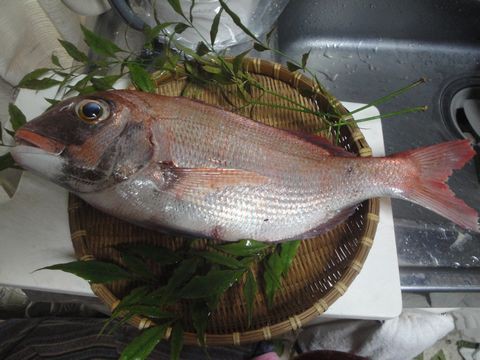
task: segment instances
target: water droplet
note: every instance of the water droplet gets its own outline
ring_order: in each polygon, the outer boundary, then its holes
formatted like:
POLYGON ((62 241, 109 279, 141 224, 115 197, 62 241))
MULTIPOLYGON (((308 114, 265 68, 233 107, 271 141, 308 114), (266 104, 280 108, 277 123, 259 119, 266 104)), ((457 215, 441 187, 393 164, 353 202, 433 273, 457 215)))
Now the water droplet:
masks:
POLYGON ((476 256, 471 256, 472 263, 475 263, 473 264, 480 262, 480 259, 476 256))
POLYGON ((453 268, 459 268, 461 266, 460 263, 456 262, 453 262, 452 265, 453 268))

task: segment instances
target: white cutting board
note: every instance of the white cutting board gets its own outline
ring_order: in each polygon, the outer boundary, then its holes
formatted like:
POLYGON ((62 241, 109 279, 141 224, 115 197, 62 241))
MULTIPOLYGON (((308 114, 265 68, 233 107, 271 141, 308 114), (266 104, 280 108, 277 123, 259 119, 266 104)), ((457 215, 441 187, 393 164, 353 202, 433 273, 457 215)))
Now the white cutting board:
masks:
MULTIPOLYGON (((12 199, 0 205, 0 285, 51 292, 94 296, 87 282, 75 276, 59 271, 32 271, 49 265, 76 260, 70 239, 67 212, 67 192, 61 188, 32 174, 25 172, 22 177, 17 191, 12 199)), ((362 270, 345 294, 326 312, 325 316, 339 318, 385 319, 398 316, 402 309, 399 275, 390 202, 386 199, 381 199, 380 221, 374 243, 362 270)), ((55 91, 51 89, 36 93, 29 90, 20 90, 16 103, 29 119, 41 114, 48 105, 42 98, 55 96, 55 91)), ((362 123, 361 127, 376 157, 384 155, 384 148, 381 124, 379 120, 362 123)), ((370 108, 354 115, 356 119, 379 115, 377 108, 370 108)), ((353 110, 362 104, 344 103, 347 109, 353 110)))

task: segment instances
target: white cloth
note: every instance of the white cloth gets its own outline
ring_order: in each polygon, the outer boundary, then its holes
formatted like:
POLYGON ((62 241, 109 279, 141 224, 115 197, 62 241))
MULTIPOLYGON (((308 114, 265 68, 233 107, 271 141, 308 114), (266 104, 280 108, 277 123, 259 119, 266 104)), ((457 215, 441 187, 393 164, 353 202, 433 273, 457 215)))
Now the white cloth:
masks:
POLYGON ((339 321, 318 325, 307 329, 299 335, 299 344, 304 351, 323 350, 334 350, 352 353, 374 360, 409 360, 427 349, 454 329, 454 319, 450 314, 444 315, 417 310, 405 310, 399 317, 384 322, 372 321, 361 321, 349 320, 339 321))

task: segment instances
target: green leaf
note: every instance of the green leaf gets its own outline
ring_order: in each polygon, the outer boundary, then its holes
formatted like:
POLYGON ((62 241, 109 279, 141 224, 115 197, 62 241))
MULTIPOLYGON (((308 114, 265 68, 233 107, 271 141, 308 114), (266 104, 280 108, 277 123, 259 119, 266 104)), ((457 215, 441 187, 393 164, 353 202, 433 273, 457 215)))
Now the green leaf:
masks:
POLYGON ((18 87, 25 87, 26 84, 29 84, 30 81, 38 79, 40 77, 50 71, 50 69, 48 68, 40 68, 35 70, 25 75, 20 81, 18 85, 18 87))
POLYGON ((267 303, 270 308, 273 304, 274 298, 277 290, 279 289, 281 282, 282 268, 283 270, 282 261, 279 254, 276 251, 270 255, 265 263, 264 275, 265 289, 265 294, 267 298, 267 303))
POLYGON ((54 99, 50 98, 44 98, 45 102, 46 101, 53 106, 59 103, 61 100, 54 99))
POLYGON ((195 0, 191 0, 191 5, 189 11, 189 19, 192 24, 193 21, 193 11, 195 4, 195 0))
POLYGON ((180 2, 179 0, 168 0, 168 1, 170 5, 173 9, 176 12, 184 18, 185 18, 185 16, 181 7, 180 2))
POLYGON ((251 37, 251 38, 257 42, 260 42, 256 36, 241 22, 241 20, 238 15, 233 12, 227 5, 224 0, 219 0, 221 6, 227 13, 232 19, 235 24, 246 34, 251 37))
POLYGON ((202 69, 209 73, 214 74, 220 74, 222 73, 222 69, 219 67, 207 65, 203 65, 205 66, 202 66, 202 69))
POLYGON ((262 52, 268 50, 269 50, 269 48, 260 43, 254 43, 254 49, 260 52, 262 52))
POLYGON ((302 69, 301 67, 289 61, 287 61, 286 64, 288 69, 292 72, 294 72, 302 69))
POLYGON ((211 45, 213 46, 215 42, 218 31, 220 20, 223 10, 223 8, 221 8, 219 12, 214 17, 210 31, 210 35, 211 45))
POLYGON ((115 57, 117 52, 121 52, 124 51, 114 43, 108 39, 102 37, 96 34, 85 27, 81 24, 81 29, 83 33, 85 41, 90 48, 96 53, 103 56, 110 57, 115 57))
POLYGON ((1 171, 5 169, 14 167, 15 163, 14 159, 13 158, 10 153, 6 153, 6 154, 0 156, 0 171, 1 171))
POLYGON ((257 284, 254 276, 251 270, 250 269, 247 273, 246 280, 243 288, 243 292, 246 302, 247 311, 248 315, 248 325, 250 328, 252 319, 253 313, 253 309, 255 297, 258 290, 257 284))
POLYGON ((10 122, 14 131, 18 130, 19 128, 25 124, 26 124, 26 118, 22 111, 14 104, 13 103, 9 103, 8 108, 8 110, 10 118, 10 122))
POLYGON ((127 306, 123 308, 125 310, 133 314, 158 319, 171 319, 175 318, 175 314, 161 310, 160 306, 144 305, 130 305, 132 306, 127 306))
POLYGON ((140 335, 133 339, 133 341, 128 344, 122 352, 119 360, 136 360, 147 359, 148 356, 155 348, 160 342, 164 336, 168 325, 164 324, 143 330, 140 335))
POLYGON ((308 60, 311 50, 311 48, 306 54, 305 52, 302 56, 301 63, 303 69, 305 69, 307 64, 308 60))
POLYGON ((282 270, 282 276, 285 276, 287 274, 291 264, 297 252, 298 248, 300 245, 300 240, 295 240, 297 241, 290 241, 280 244, 280 254, 282 270))
POLYGON ((213 263, 217 264, 222 265, 231 269, 235 269, 244 268, 244 266, 241 262, 236 259, 235 258, 223 255, 217 252, 210 251, 207 251, 203 252, 199 252, 195 253, 195 255, 200 256, 213 263))
POLYGON ((146 259, 152 260, 161 265, 167 265, 172 264, 178 262, 182 260, 182 256, 174 252, 169 249, 164 247, 144 244, 137 244, 139 245, 128 246, 128 250, 146 259))
POLYGON ((141 300, 149 294, 150 290, 151 289, 147 286, 142 286, 135 288, 129 292, 126 296, 124 296, 118 305, 113 312, 114 314, 119 312, 125 308, 131 306, 139 304, 141 300))
POLYGON ((68 41, 59 39, 58 41, 59 41, 62 46, 66 51, 71 58, 82 63, 87 63, 88 61, 88 57, 85 53, 81 51, 72 43, 68 41))
POLYGON ((107 75, 109 76, 99 77, 92 77, 90 80, 94 88, 99 91, 103 91, 113 89, 113 86, 117 80, 122 76, 120 75, 107 75))
POLYGON ((240 69, 241 70, 242 70, 242 66, 245 56, 252 50, 250 49, 247 50, 241 53, 236 56, 235 57, 233 61, 233 70, 236 75, 240 69))
POLYGON ((167 293, 170 293, 184 285, 188 281, 189 281, 195 272, 198 266, 199 260, 195 258, 190 258, 192 259, 187 259, 182 261, 176 268, 169 280, 166 286, 167 293))
POLYGON ((160 33, 168 27, 177 23, 173 22, 166 22, 157 25, 152 28, 149 27, 145 27, 144 31, 146 39, 146 42, 149 43, 157 37, 158 37, 160 33))
POLYGON ((217 249, 230 254, 237 256, 251 256, 256 255, 267 249, 272 246, 264 243, 252 240, 242 240, 237 242, 223 245, 217 246, 217 249))
POLYGON ((195 275, 179 293, 179 297, 186 299, 193 299, 206 298, 214 295, 223 293, 238 280, 239 277, 243 274, 244 270, 212 270, 203 276, 195 275))
POLYGON ((144 279, 150 279, 154 278, 153 272, 149 269, 143 260, 135 255, 126 251, 121 253, 122 259, 128 269, 140 277, 144 279))
POLYGON ((275 24, 269 31, 266 35, 266 42, 268 46, 270 43, 271 38, 273 34, 276 29, 276 28, 275 24))
POLYGON ((184 23, 177 23, 177 24, 174 29, 174 32, 178 34, 179 34, 183 33, 186 29, 190 27, 190 26, 184 23))
POLYGON ((59 61, 59 59, 56 55, 52 53, 51 58, 52 65, 53 64, 61 68, 62 67, 59 61))
POLYGON ((171 338, 170 347, 171 345, 170 359, 172 360, 176 360, 180 359, 180 354, 182 350, 183 346, 183 337, 184 331, 182 326, 180 322, 176 322, 173 328, 171 338))
POLYGON ((154 82, 151 77, 151 76, 144 68, 139 65, 135 63, 128 64, 128 68, 130 72, 130 76, 135 87, 140 90, 146 92, 154 92, 156 87, 154 82))
POLYGON ((122 268, 114 264, 95 260, 90 261, 77 261, 49 266, 36 270, 61 270, 65 272, 71 273, 93 283, 108 283, 116 280, 131 279, 132 275, 122 268))
POLYGON ((196 48, 196 51, 197 55, 201 57, 202 56, 210 52, 210 50, 207 46, 202 40, 201 42, 199 42, 196 48))
POLYGON ((442 351, 444 350, 440 350, 429 360, 446 360, 446 357, 444 352, 442 351))
POLYGON ((58 80, 53 79, 49 78, 44 78, 42 79, 32 79, 28 81, 26 81, 18 85, 19 87, 34 90, 42 90, 50 88, 59 84, 60 84, 60 81, 58 80))
POLYGON ((191 305, 191 313, 193 325, 196 331, 199 342, 202 347, 205 347, 205 333, 207 326, 210 311, 204 302, 196 302, 191 305))

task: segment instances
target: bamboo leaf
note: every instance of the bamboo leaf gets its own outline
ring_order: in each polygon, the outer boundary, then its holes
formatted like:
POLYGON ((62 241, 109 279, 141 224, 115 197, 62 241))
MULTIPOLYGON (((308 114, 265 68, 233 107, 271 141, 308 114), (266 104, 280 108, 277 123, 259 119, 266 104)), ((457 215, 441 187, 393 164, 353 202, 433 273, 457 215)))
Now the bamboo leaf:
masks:
POLYGON ((237 242, 223 245, 217 246, 217 249, 230 254, 237 256, 251 256, 256 255, 269 248, 271 245, 256 241, 252 240, 242 240, 237 242))
POLYGON ((260 43, 256 43, 258 42, 254 43, 254 49, 260 52, 262 52, 270 49, 264 45, 260 43))
POLYGON ((203 65, 205 66, 202 66, 202 69, 209 73, 214 74, 220 74, 222 73, 222 69, 219 67, 207 65, 203 65))
POLYGON ((267 303, 270 308, 273 304, 273 303, 276 292, 280 286, 281 282, 282 268, 283 270, 281 258, 280 259, 279 253, 275 252, 270 255, 265 263, 264 275, 265 289, 265 294, 267 298, 267 303))
POLYGON ((47 72, 51 70, 48 68, 40 68, 35 70, 25 75, 20 81, 18 85, 18 87, 24 87, 24 85, 29 83, 32 80, 38 79, 38 78, 47 73, 47 72))
POLYGON ((236 259, 235 258, 223 255, 217 252, 207 251, 203 252, 199 252, 194 255, 200 256, 212 263, 222 265, 231 269, 235 269, 244 268, 244 266, 241 262, 236 259))
POLYGON ((10 118, 10 122, 14 131, 18 130, 19 128, 25 124, 26 124, 26 118, 22 111, 14 104, 13 103, 9 103, 8 108, 8 110, 10 118))
POLYGON ((121 76, 122 75, 107 75, 109 76, 99 77, 92 77, 90 81, 95 89, 99 91, 103 91, 113 89, 113 86, 116 82, 121 76))
POLYGON ((193 299, 206 298, 214 295, 223 293, 238 280, 239 277, 243 274, 244 270, 212 270, 203 276, 195 275, 179 293, 179 297, 186 299, 193 299))
POLYGON ((233 12, 227 5, 224 0, 219 0, 221 6, 225 11, 231 17, 233 21, 243 32, 249 36, 254 40, 257 42, 260 42, 256 36, 241 22, 241 20, 238 15, 233 12))
POLYGON ((191 24, 193 21, 193 11, 195 4, 195 0, 191 0, 191 3, 189 11, 189 18, 191 24))
POLYGON ((210 31, 210 35, 211 45, 214 46, 214 45, 218 31, 220 20, 223 10, 223 8, 221 8, 219 12, 214 17, 210 31))
POLYGON ((190 27, 190 26, 184 23, 177 23, 177 24, 174 29, 174 32, 178 34, 179 34, 183 33, 186 29, 190 27))
POLYGON ((146 286, 141 286, 136 288, 135 288, 129 292, 126 296, 124 296, 118 305, 115 309, 112 315, 116 314, 120 312, 125 308, 127 307, 136 305, 148 295, 150 291, 150 288, 146 286))
POLYGON ((144 316, 156 319, 171 319, 175 318, 175 314, 165 311, 161 310, 160 306, 144 305, 130 305, 132 306, 127 306, 122 309, 136 315, 144 316))
POLYGON ((128 344, 122 352, 119 360, 134 360, 147 359, 148 355, 152 352, 162 339, 164 337, 168 324, 164 324, 162 325, 156 326, 142 331, 139 336, 133 339, 133 341, 128 344))
POLYGON ((288 69, 292 72, 294 72, 302 69, 301 67, 289 61, 287 61, 286 64, 288 69))
POLYGON ((52 53, 51 58, 52 65, 53 64, 61 68, 62 67, 59 61, 59 59, 56 55, 52 53))
POLYGON ((102 37, 96 34, 85 27, 81 24, 81 29, 83 33, 85 41, 90 48, 92 50, 96 53, 103 56, 110 57, 115 57, 117 52, 121 52, 124 51, 114 43, 108 39, 102 37))
POLYGON ((167 265, 172 264, 178 262, 182 259, 181 255, 174 252, 169 249, 164 247, 144 244, 137 244, 139 245, 128 246, 128 250, 139 256, 143 257, 145 259, 149 259, 161 265, 167 265))
POLYGON ((191 307, 191 313, 193 325, 196 331, 199 342, 202 347, 205 347, 205 333, 209 316, 210 311, 204 302, 195 302, 191 307))
POLYGON ((252 319, 253 313, 253 309, 255 297, 258 290, 257 284, 254 276, 251 270, 248 270, 246 280, 243 288, 243 292, 246 302, 247 311, 248 315, 248 325, 250 328, 252 319))
POLYGON ((87 63, 88 61, 88 57, 85 53, 81 51, 72 43, 68 41, 58 39, 59 42, 66 51, 71 58, 82 63, 87 63))
POLYGON ((283 277, 287 274, 291 264, 297 252, 298 248, 300 245, 300 240, 295 240, 297 241, 291 241, 280 244, 280 254, 282 270, 281 272, 283 277))
POLYGON ((145 42, 149 43, 157 37, 158 37, 160 33, 168 27, 177 23, 173 22, 166 22, 157 25, 152 28, 148 27, 145 28, 144 31, 146 39, 145 42))
POLYGON ((180 354, 182 350, 183 346, 183 337, 184 331, 181 323, 177 321, 173 327, 171 340, 170 344, 171 348, 170 357, 171 360, 176 360, 180 359, 180 354))
POLYGON ((59 103, 61 100, 54 99, 50 98, 45 98, 43 99, 49 103, 49 104, 53 106, 59 103))
POLYGON ((0 171, 1 171, 5 169, 14 167, 15 163, 14 159, 13 158, 10 153, 6 153, 6 154, 0 156, 0 171))
POLYGON ((135 255, 127 251, 123 251, 121 254, 121 257, 126 266, 129 270, 137 275, 142 278, 146 279, 150 279, 155 278, 151 270, 147 266, 143 260, 135 255))
POLYGON ((311 50, 311 48, 306 54, 305 52, 302 56, 301 63, 303 69, 305 69, 307 65, 308 60, 311 50))
POLYGON ((273 26, 266 35, 266 41, 267 45, 269 45, 271 40, 271 38, 276 29, 276 26, 273 26))
POLYGON ((236 56, 235 57, 232 64, 233 64, 233 71, 236 75, 240 69, 241 71, 242 69, 242 67, 243 61, 245 57, 251 50, 252 49, 249 49, 245 51, 236 56))
POLYGON ((135 63, 129 63, 128 67, 132 81, 136 88, 142 91, 147 92, 155 92, 155 84, 150 75, 144 68, 139 65, 135 63))
POLYGON ((196 49, 196 54, 200 57, 210 52, 210 50, 207 46, 203 41, 200 41, 197 46, 196 49))
POLYGON ((36 270, 59 270, 73 274, 93 283, 106 283, 118 280, 128 279, 132 278, 131 274, 122 268, 114 264, 95 260, 90 261, 77 261, 49 266, 36 270))
POLYGON ((192 277, 196 270, 199 262, 197 258, 190 258, 192 259, 187 259, 181 262, 179 266, 178 265, 169 280, 166 286, 166 292, 170 293, 184 285, 192 277))
POLYGON ((19 85, 19 87, 34 90, 42 90, 50 88, 59 84, 61 82, 59 81, 54 79, 48 78, 45 78, 41 79, 32 79, 19 85))
POLYGON ((173 9, 176 12, 184 18, 185 18, 185 15, 183 13, 183 9, 182 11, 181 5, 179 0, 168 0, 168 1, 170 5, 173 9))

